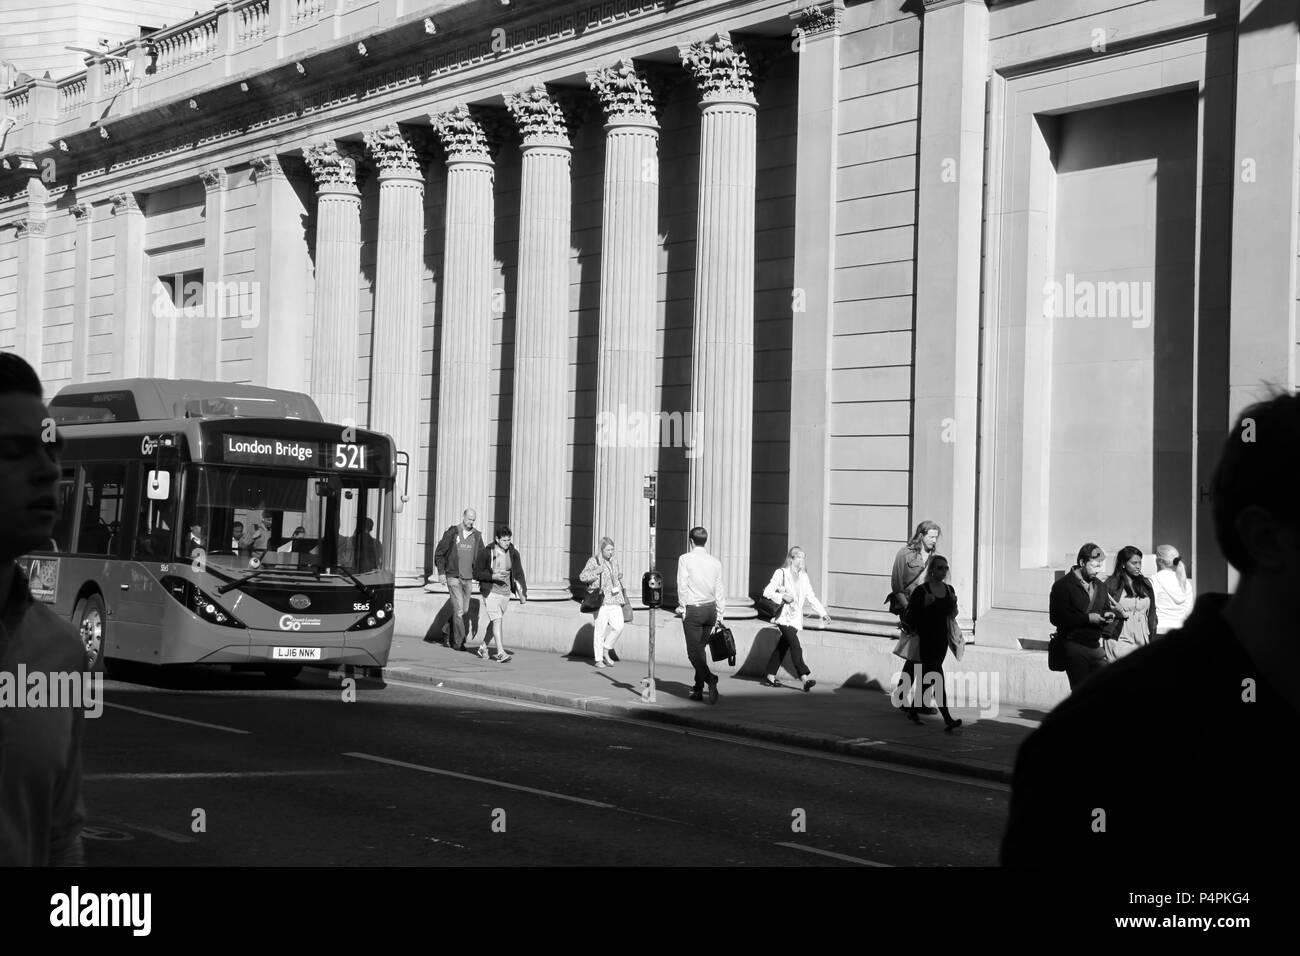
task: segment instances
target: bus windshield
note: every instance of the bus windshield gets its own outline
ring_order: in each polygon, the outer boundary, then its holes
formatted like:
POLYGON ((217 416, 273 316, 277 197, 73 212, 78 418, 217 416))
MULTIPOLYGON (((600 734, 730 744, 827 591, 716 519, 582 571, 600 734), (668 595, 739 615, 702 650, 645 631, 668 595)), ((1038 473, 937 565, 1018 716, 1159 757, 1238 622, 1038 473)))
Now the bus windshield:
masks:
POLYGON ((391 568, 389 512, 392 479, 369 476, 298 472, 232 465, 189 465, 185 470, 184 514, 176 557, 191 561, 201 551, 210 565, 233 572, 259 567, 324 571, 343 570, 359 575, 391 568))

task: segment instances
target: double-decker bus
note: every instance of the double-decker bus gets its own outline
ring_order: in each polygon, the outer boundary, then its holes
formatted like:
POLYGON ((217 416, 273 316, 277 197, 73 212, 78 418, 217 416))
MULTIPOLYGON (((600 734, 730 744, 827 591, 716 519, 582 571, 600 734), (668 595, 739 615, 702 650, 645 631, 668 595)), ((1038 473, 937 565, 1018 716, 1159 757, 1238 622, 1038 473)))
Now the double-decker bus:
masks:
POLYGON ((279 679, 293 678, 306 662, 376 669, 386 665, 393 633, 392 523, 401 500, 395 497, 395 475, 403 457, 386 434, 324 422, 314 402, 305 394, 252 386, 188 380, 130 379, 64 387, 49 403, 63 443, 59 492, 61 514, 48 547, 22 559, 35 595, 76 624, 94 665, 112 659, 164 665, 202 663, 258 668, 279 679))

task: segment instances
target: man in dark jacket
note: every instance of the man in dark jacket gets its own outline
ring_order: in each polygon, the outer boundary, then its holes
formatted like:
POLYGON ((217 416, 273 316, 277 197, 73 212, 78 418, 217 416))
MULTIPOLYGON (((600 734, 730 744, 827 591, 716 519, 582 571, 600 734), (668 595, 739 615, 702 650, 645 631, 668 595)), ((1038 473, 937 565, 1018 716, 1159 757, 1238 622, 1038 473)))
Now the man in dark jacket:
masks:
MULTIPOLYGON (((59 512, 57 492, 59 440, 42 399, 42 386, 32 366, 13 353, 0 353, 0 676, 21 695, 29 689, 22 682, 39 674, 49 688, 88 671, 87 651, 74 627, 44 603, 34 600, 27 579, 15 560, 28 551, 46 547, 59 512)), ((15 706, 12 695, 0 700, 0 866, 81 865, 83 812, 81 744, 84 732, 84 711, 65 702, 48 706, 15 706)))
POLYGON ((1105 554, 1097 544, 1087 543, 1079 550, 1076 565, 1053 584, 1049 598, 1049 618, 1066 645, 1066 672, 1072 691, 1089 675, 1106 665, 1106 660, 1102 646, 1102 631, 1114 618, 1114 612, 1108 609, 1107 591, 1100 577, 1105 554))
MULTIPOLYGON (((512 658, 504 646, 504 617, 508 610, 512 594, 517 593, 522 605, 527 601, 526 583, 519 553, 512 544, 512 531, 507 525, 497 525, 494 543, 480 555, 474 570, 475 578, 483 584, 484 602, 497 644, 497 653, 493 659, 499 662, 507 662, 512 658)), ((487 659, 487 637, 478 651, 480 657, 487 659)))
POLYGON ((453 609, 452 618, 454 649, 464 650, 470 628, 470 613, 474 589, 474 569, 486 549, 481 534, 474 527, 477 516, 473 508, 468 508, 463 512, 461 524, 450 526, 435 549, 434 562, 439 584, 444 585, 449 593, 453 609))
POLYGON ((1297 638, 1295 587, 1300 577, 1300 504, 1294 486, 1300 470, 1300 396, 1288 393, 1245 410, 1226 442, 1213 481, 1213 516, 1219 548, 1241 576, 1234 594, 1203 594, 1183 628, 1103 669, 1056 708, 1022 746, 1015 771, 1009 823, 1002 847, 1003 864, 1098 868, 1117 878, 1137 866, 1154 864, 1167 871, 1230 875, 1286 863, 1300 856, 1300 768, 1294 730, 1300 723, 1300 642, 1297 638))

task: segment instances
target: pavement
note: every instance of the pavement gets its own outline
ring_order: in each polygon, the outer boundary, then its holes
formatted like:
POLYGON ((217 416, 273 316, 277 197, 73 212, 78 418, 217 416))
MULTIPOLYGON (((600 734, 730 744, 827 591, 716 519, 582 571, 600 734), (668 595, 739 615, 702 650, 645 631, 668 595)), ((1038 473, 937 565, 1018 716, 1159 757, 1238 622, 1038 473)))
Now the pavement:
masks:
POLYGON ((982 708, 953 708, 953 716, 963 719, 963 727, 946 733, 940 716, 923 717, 923 726, 911 724, 883 691, 820 682, 807 693, 784 671, 780 677, 786 686, 772 689, 753 677, 720 674, 718 704, 689 701, 694 672, 688 667, 656 665, 655 703, 642 700, 642 680, 648 675, 645 662, 623 661, 604 669, 596 668, 590 658, 533 650, 512 650, 513 659, 503 664, 480 659, 474 652, 479 644, 471 642, 467 653, 416 637, 395 635, 384 678, 424 683, 491 696, 544 703, 573 709, 832 752, 995 781, 1010 782, 1017 751, 1022 741, 1037 727, 1043 712, 998 702, 982 708))

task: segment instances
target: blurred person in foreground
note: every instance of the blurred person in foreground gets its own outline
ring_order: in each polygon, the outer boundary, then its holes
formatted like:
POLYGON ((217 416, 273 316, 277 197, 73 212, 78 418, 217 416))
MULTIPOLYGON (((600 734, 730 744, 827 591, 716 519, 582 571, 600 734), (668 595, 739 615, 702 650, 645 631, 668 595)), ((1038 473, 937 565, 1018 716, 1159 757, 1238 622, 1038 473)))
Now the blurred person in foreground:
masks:
MULTIPOLYGON (((27 695, 33 674, 45 673, 49 687, 58 674, 87 674, 87 655, 76 629, 31 595, 28 582, 15 560, 30 550, 45 547, 59 513, 56 491, 60 440, 51 427, 39 379, 32 367, 14 353, 0 353, 0 676, 18 694, 27 695), (26 687, 16 682, 21 667, 27 673, 26 687)), ((84 820, 81 748, 85 714, 81 708, 68 706, 20 706, 7 695, 0 697, 0 866, 80 865, 84 860, 81 833, 84 820)))
POLYGON ((1241 576, 1234 594, 1202 594, 1182 628, 1094 674, 1061 703, 1023 744, 1016 763, 1008 825, 1001 851, 1002 864, 1092 868, 1151 864, 1229 873, 1295 859, 1300 850, 1300 756, 1294 733, 1300 722, 1300 634, 1293 591, 1300 576, 1300 500, 1295 487, 1300 468, 1300 395, 1282 394, 1244 410, 1225 442, 1213 480, 1213 516, 1218 545, 1241 576))

